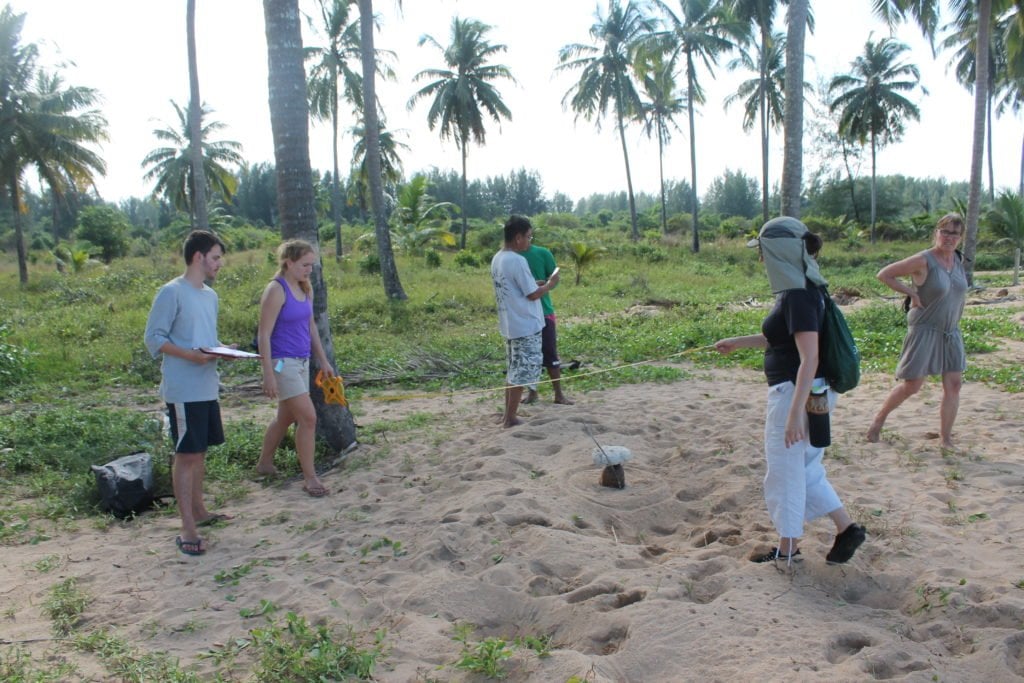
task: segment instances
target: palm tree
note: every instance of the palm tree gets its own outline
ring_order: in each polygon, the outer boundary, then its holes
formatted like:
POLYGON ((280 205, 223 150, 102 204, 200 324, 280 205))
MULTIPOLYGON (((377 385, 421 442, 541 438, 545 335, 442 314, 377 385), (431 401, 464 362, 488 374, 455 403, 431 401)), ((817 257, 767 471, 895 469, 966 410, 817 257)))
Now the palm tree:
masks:
POLYGON ((106 140, 106 120, 95 108, 100 98, 94 89, 82 87, 65 87, 61 78, 38 70, 36 63, 38 52, 34 44, 21 44, 21 33, 25 14, 15 14, 8 5, 0 11, 0 180, 6 188, 11 203, 21 286, 28 283, 27 258, 22 221, 22 185, 26 171, 33 167, 55 196, 62 197, 69 190, 81 190, 93 184, 95 174, 104 175, 106 168, 103 159, 86 145, 106 140))
POLYGON ((670 142, 671 136, 670 126, 680 130, 674 118, 685 111, 687 106, 687 97, 677 94, 675 75, 676 68, 675 57, 670 57, 667 62, 662 54, 655 52, 641 55, 636 70, 640 77, 643 89, 647 99, 641 102, 640 120, 644 123, 644 132, 649 137, 656 136, 658 141, 659 159, 659 176, 662 234, 667 233, 667 221, 666 198, 663 164, 664 146, 670 142))
MULTIPOLYGON (((320 27, 326 34, 327 43, 325 47, 306 49, 306 61, 311 64, 307 87, 311 114, 315 120, 329 121, 332 128, 333 171, 331 189, 332 218, 335 226, 335 257, 340 260, 342 254, 341 225, 342 195, 339 168, 340 100, 345 99, 357 113, 363 109, 362 90, 360 28, 351 15, 352 3, 346 0, 318 0, 321 22, 320 27)), ((394 71, 382 59, 383 53, 379 50, 375 60, 378 74, 385 78, 394 78, 394 71)))
POLYGON ((918 107, 901 93, 911 92, 919 86, 920 74, 917 66, 900 61, 903 54, 909 51, 909 46, 891 38, 884 38, 876 43, 869 38, 865 44, 864 53, 852 61, 852 73, 834 76, 829 85, 829 94, 835 96, 830 103, 830 111, 840 111, 839 134, 848 139, 856 139, 862 146, 870 140, 871 158, 871 218, 870 241, 875 243, 876 211, 876 159, 878 148, 901 137, 906 119, 919 120, 920 114, 918 107))
MULTIPOLYGON (((427 118, 431 131, 439 126, 441 139, 453 138, 461 153, 462 165, 462 206, 466 206, 467 182, 466 165, 468 145, 471 139, 481 146, 485 143, 484 113, 500 124, 502 118, 511 120, 511 113, 491 81, 503 78, 516 82, 507 66, 496 64, 488 64, 488 60, 508 48, 502 44, 492 44, 486 38, 492 27, 476 20, 453 17, 449 45, 445 48, 428 34, 419 39, 419 45, 430 44, 442 52, 446 68, 422 70, 414 77, 414 81, 431 80, 411 97, 407 105, 410 111, 421 98, 434 97, 427 118)), ((467 217, 463 211, 460 248, 466 247, 467 217)))
POLYGON ((802 179, 802 154, 803 124, 805 39, 810 13, 809 0, 790 0, 787 15, 786 64, 784 97, 786 104, 784 112, 784 151, 780 215, 799 218, 801 213, 802 179))
POLYGON ((382 177, 382 159, 380 134, 382 125, 378 115, 375 78, 377 73, 376 54, 374 47, 374 24, 372 0, 358 0, 360 15, 360 40, 362 49, 363 101, 363 121, 365 134, 367 174, 383 285, 387 298, 394 301, 406 300, 407 296, 400 281, 391 244, 385 211, 382 177))
POLYGON ((771 129, 779 130, 783 125, 785 106, 785 65, 784 61, 786 40, 785 34, 776 31, 765 43, 758 44, 756 62, 746 50, 740 50, 740 55, 728 64, 730 71, 742 67, 751 71, 765 71, 763 75, 741 82, 736 91, 725 99, 726 108, 737 102, 742 102, 744 113, 742 125, 744 131, 749 131, 753 128, 755 121, 759 121, 760 134, 762 146, 762 219, 765 223, 770 217, 769 207, 768 164, 769 134, 771 129))
MULTIPOLYGON (((369 207, 370 190, 365 129, 361 124, 350 129, 355 141, 352 154, 353 166, 350 178, 348 203, 356 205, 365 210, 369 207)), ((385 189, 384 195, 390 203, 394 201, 394 190, 403 177, 402 161, 398 154, 399 147, 408 151, 409 146, 397 140, 392 132, 384 129, 382 121, 378 135, 380 150, 381 180, 385 189)))
MULTIPOLYGON (((195 182, 190 152, 193 146, 190 120, 186 110, 172 100, 171 104, 179 121, 176 127, 171 125, 153 130, 153 135, 168 146, 157 148, 148 153, 141 163, 146 169, 144 179, 156 181, 152 195, 162 197, 178 210, 188 212, 193 226, 197 225, 196 189, 200 186, 195 182)), ((225 202, 229 202, 237 187, 237 180, 224 164, 241 165, 244 161, 241 155, 241 145, 234 141, 209 141, 212 135, 225 128, 225 124, 209 120, 203 126, 200 136, 206 189, 218 193, 225 202)), ((212 109, 203 105, 204 116, 212 113, 212 109)))
MULTIPOLYGON (((1006 51, 1006 68, 995 81, 996 114, 1000 116, 1007 111, 1018 114, 1024 104, 1024 3, 1016 3, 1011 11, 1005 13, 995 28, 1001 35, 1006 51)), ((1024 197, 1024 139, 1022 141, 1020 177, 1018 183, 1018 194, 1024 197)))
MULTIPOLYGON (((972 93, 976 83, 976 48, 975 41, 978 33, 973 12, 973 5, 965 3, 953 21, 944 28, 951 31, 940 43, 942 47, 954 51, 950 63, 954 70, 958 82, 972 93)), ((996 87, 996 82, 1005 78, 1008 67, 1005 25, 1001 27, 997 25, 991 33, 992 41, 989 52, 989 77, 986 86, 986 135, 989 189, 989 203, 995 202, 992 120, 996 87)))
POLYGON ((639 240, 638 222, 625 134, 625 120, 636 115, 642 108, 641 99, 634 80, 633 63, 639 49, 649 43, 656 26, 654 19, 644 14, 639 5, 629 0, 623 5, 617 0, 609 0, 607 16, 602 16, 600 10, 595 11, 595 21, 590 30, 590 35, 596 45, 575 44, 565 45, 559 52, 559 64, 555 71, 581 70, 580 79, 563 97, 563 107, 568 102, 578 118, 582 115, 587 121, 594 120, 600 130, 600 120, 607 112, 610 103, 613 107, 624 159, 633 240, 639 240))
POLYGON ((187 46, 190 92, 188 116, 190 137, 188 150, 192 176, 198 179, 193 188, 194 211, 191 215, 193 227, 210 228, 209 221, 204 170, 202 144, 202 123, 203 109, 200 98, 195 33, 195 0, 187 0, 187 46))
MULTIPOLYGON (((759 35, 760 39, 756 44, 758 83, 756 88, 751 92, 756 100, 756 113, 759 113, 759 129, 762 151, 762 217, 765 222, 769 219, 768 203, 768 133, 769 125, 768 106, 768 85, 770 69, 768 60, 773 50, 781 53, 782 49, 778 43, 777 34, 772 34, 772 27, 777 6, 777 0, 730 0, 729 5, 737 20, 749 24, 759 35)), ((752 61, 746 51, 741 51, 741 57, 729 64, 730 71, 741 65, 747 68, 751 68, 752 61)), ((750 116, 750 106, 748 100, 747 111, 744 121, 744 130, 749 131, 753 125, 753 120, 750 116)), ((784 64, 780 53, 779 65, 784 64)), ((738 97, 751 97, 749 93, 738 97)), ((727 98, 726 107, 730 103, 727 98)))
POLYGON ((1019 282, 1021 252, 1024 247, 1024 198, 1020 195, 1005 190, 1000 195, 995 205, 987 214, 987 223, 1000 238, 999 242, 1012 244, 1014 248, 1014 270, 1013 285, 1017 286, 1019 282))
MULTIPOLYGON (((985 131, 986 93, 984 88, 974 88, 974 119, 972 137, 972 149, 966 222, 966 239, 964 245, 964 265, 969 282, 973 284, 973 275, 980 211, 980 194, 985 131)), ((925 36, 934 44, 940 4, 937 0, 873 0, 874 11, 892 27, 910 16, 917 22, 925 36)), ((994 1, 1002 5, 1007 0, 975 0, 977 39, 975 83, 987 83, 989 67, 990 38, 994 1)), ((964 0, 948 0, 954 11, 964 5, 964 0)))
POLYGON ((697 200, 696 153, 696 143, 694 105, 706 103, 705 95, 697 76, 697 63, 702 61, 712 79, 719 56, 735 48, 738 42, 746 39, 746 26, 734 18, 726 4, 721 0, 680 0, 680 16, 673 12, 665 2, 657 0, 657 5, 667 18, 668 28, 664 35, 668 42, 666 47, 673 54, 683 55, 686 74, 687 99, 690 139, 691 185, 693 212, 693 231, 692 250, 699 253, 699 209, 697 200))
POLYGON ((455 236, 445 228, 450 222, 450 211, 459 208, 450 202, 435 202, 428 192, 429 182, 425 175, 417 174, 399 190, 397 201, 397 205, 392 217, 394 225, 396 243, 407 253, 417 253, 427 244, 437 240, 447 247, 454 247, 456 243, 455 236))
MULTIPOLYGON (((305 77, 298 0, 263 0, 268 52, 268 91, 277 178, 279 221, 282 237, 302 239, 314 245, 319 246, 309 150, 308 122, 309 114, 307 98, 295 95, 305 92, 305 77)), ((356 441, 355 424, 347 407, 324 402, 323 392, 311 387, 311 395, 317 415, 317 434, 336 452, 341 452, 356 441)), ((322 261, 318 259, 310 277, 314 295, 314 318, 319 336, 328 359, 334 360, 333 340, 328 313, 327 290, 323 278, 322 261)), ((319 369, 314 357, 310 364, 310 377, 314 376, 319 369)))
POLYGON ((574 266, 575 272, 575 284, 579 285, 581 281, 582 275, 585 269, 599 259, 606 251, 603 247, 591 246, 581 242, 573 242, 568 245, 567 252, 574 266))

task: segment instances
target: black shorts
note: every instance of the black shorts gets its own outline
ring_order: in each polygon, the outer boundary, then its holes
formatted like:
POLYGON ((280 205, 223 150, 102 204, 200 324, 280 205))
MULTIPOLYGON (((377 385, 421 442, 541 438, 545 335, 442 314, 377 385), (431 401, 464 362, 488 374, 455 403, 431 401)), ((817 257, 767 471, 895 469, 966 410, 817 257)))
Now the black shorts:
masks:
POLYGON ((167 412, 169 420, 171 437, 175 453, 205 453, 209 446, 221 445, 225 442, 218 400, 167 404, 167 412))
POLYGON ((542 366, 546 368, 555 368, 560 367, 560 361, 557 350, 557 342, 556 321, 554 315, 545 316, 545 325, 542 331, 542 366))

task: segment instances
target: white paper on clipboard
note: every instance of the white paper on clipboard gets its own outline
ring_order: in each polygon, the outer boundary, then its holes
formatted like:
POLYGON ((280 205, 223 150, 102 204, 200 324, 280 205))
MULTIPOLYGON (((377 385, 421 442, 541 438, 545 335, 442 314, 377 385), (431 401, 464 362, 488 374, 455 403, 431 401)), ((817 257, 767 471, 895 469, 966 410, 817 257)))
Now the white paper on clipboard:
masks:
POLYGON ((203 347, 199 349, 204 353, 227 358, 240 359, 249 359, 260 358, 259 354, 244 351, 223 346, 215 347, 203 347))

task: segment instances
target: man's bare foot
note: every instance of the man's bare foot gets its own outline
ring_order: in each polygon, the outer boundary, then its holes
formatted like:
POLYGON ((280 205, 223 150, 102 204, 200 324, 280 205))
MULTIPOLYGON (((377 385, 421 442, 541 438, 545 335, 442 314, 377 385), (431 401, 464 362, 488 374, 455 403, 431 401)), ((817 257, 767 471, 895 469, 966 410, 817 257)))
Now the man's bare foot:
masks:
POLYGON ((503 420, 502 424, 503 428, 509 428, 521 425, 522 421, 514 417, 510 420, 503 420))
POLYGON ((527 396, 520 403, 527 404, 532 404, 538 400, 539 396, 537 390, 529 390, 527 396))
POLYGON ((561 396, 557 396, 553 401, 553 403, 563 405, 574 405, 574 402, 563 395, 561 396))
POLYGON ((867 432, 866 436, 866 440, 871 443, 875 443, 879 442, 880 438, 880 434, 882 427, 876 423, 872 423, 867 432))
POLYGON ((268 468, 257 465, 256 469, 256 473, 260 475, 267 476, 276 476, 280 473, 276 468, 272 466, 268 468))
POLYGON ((943 451, 956 452, 956 447, 951 440, 944 440, 941 444, 940 449, 943 451))

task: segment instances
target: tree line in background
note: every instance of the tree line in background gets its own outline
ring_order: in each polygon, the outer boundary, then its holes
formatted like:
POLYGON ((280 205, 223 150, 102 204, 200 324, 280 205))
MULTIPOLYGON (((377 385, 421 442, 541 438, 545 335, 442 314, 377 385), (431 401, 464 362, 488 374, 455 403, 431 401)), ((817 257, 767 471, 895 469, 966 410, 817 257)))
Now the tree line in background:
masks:
MULTIPOLYGON (((465 250, 471 210, 486 221, 489 212, 542 213, 537 224, 570 231, 592 224, 561 220, 550 205, 570 206, 557 192, 547 204, 538 175, 524 170, 478 184, 471 204, 467 146, 485 144, 485 120, 512 119, 494 81, 516 81, 508 67, 490 61, 507 48, 489 39, 492 26, 454 16, 448 46, 427 35, 419 41, 441 51, 443 66, 421 70, 413 80, 424 83, 409 99, 408 108, 428 100, 427 127, 456 142, 461 154, 457 202, 444 200, 455 174, 432 171, 440 202, 430 195, 431 179, 419 173, 404 183, 400 152, 405 146, 389 132, 376 95, 376 79, 389 77, 388 54, 375 50, 372 0, 317 0, 327 47, 303 49, 298 0, 263 0, 268 56, 268 95, 275 159, 274 167, 245 166, 237 143, 208 139, 219 127, 199 97, 199 67, 195 55, 195 0, 186 0, 190 97, 187 109, 174 104, 178 125, 154 132, 165 145, 147 155, 145 175, 156 182, 153 202, 126 201, 124 211, 105 204, 88 191, 106 166, 90 146, 107 138, 94 90, 70 86, 38 66, 36 46, 20 42, 24 16, 0 9, 0 176, 8 210, 0 219, 11 225, 22 286, 28 281, 25 231, 26 171, 35 169, 48 193, 36 199, 51 218, 49 234, 34 230, 34 239, 60 241, 62 219, 74 225, 74 235, 108 261, 126 250, 126 233, 142 230, 135 240, 151 245, 155 234, 174 244, 193 227, 221 228, 237 249, 243 205, 273 221, 282 238, 322 242, 321 217, 330 214, 337 256, 342 256, 342 202, 339 138, 342 102, 352 111, 354 144, 346 203, 372 215, 373 231, 363 236, 376 245, 377 271, 389 301, 405 300, 391 244, 415 253, 431 240, 454 245, 456 237, 447 228, 456 217, 461 224, 457 264, 477 261, 465 250), (317 178, 309 162, 309 118, 329 120, 334 132, 334 167, 327 178, 317 178), (268 175, 274 177, 276 203, 266 201, 268 175), (226 165, 240 165, 237 176, 226 165)), ((640 125, 658 140, 661 184, 652 234, 660 240, 669 232, 668 201, 672 189, 680 190, 681 219, 672 226, 692 234, 692 251, 699 252, 702 230, 744 231, 752 225, 744 215, 760 202, 764 219, 769 215, 767 139, 781 106, 785 156, 778 204, 783 215, 800 216, 815 190, 846 181, 850 206, 840 219, 807 222, 830 239, 858 240, 848 216, 860 217, 856 144, 871 151, 870 238, 874 241, 882 196, 874 167, 879 149, 902 135, 905 123, 919 115, 904 94, 919 87, 917 67, 900 61, 906 47, 892 41, 868 42, 848 73, 828 83, 827 109, 837 125, 820 127, 820 140, 838 146, 845 173, 819 174, 811 184, 803 183, 804 89, 804 34, 813 21, 808 0, 788 0, 785 41, 771 32, 779 3, 772 0, 680 0, 678 12, 664 1, 608 0, 607 12, 597 9, 589 43, 571 43, 560 49, 558 69, 580 74, 562 104, 597 126, 611 112, 622 148, 626 177, 625 203, 631 239, 639 241, 641 215, 633 188, 625 126, 640 125), (736 92, 745 102, 744 125, 751 127, 756 107, 761 124, 762 184, 730 171, 714 182, 704 201, 737 214, 702 216, 697 190, 695 106, 706 104, 697 67, 712 75, 720 57, 739 50, 737 65, 752 66, 751 45, 757 48, 758 81, 736 92), (691 161, 689 184, 665 182, 661 155, 676 121, 686 111, 691 161), (784 52, 784 71, 770 51, 784 52)), ((975 92, 971 174, 967 190, 965 264, 972 273, 977 237, 986 106, 1001 92, 1014 110, 1024 87, 1024 7, 1008 0, 950 0, 956 14, 954 45, 960 46, 964 77, 975 92)), ((891 25, 913 18, 934 44, 939 3, 919 0, 874 0, 871 7, 891 25)), ((354 442, 356 427, 347 408, 326 406, 321 393, 313 391, 319 436, 336 452, 354 442)), ((989 223, 1015 241, 1018 265, 1024 232, 1020 192, 1002 194, 989 223)), ((316 263, 310 278, 314 294, 314 321, 329 359, 334 355, 322 263, 316 263)), ((576 241, 565 246, 580 276, 582 264, 601 249, 576 241)), ((912 230, 931 225, 932 189, 917 193, 926 212, 908 219, 912 230)), ((58 266, 82 262, 84 252, 54 244, 58 266)), ((615 219, 614 209, 597 209, 596 220, 604 226, 615 219)), ((492 231, 481 231, 480 245, 493 250, 492 231)), ((594 210, 600 200, 592 196, 579 204, 594 210)), ((836 205, 847 201, 843 192, 830 195, 836 205)))
MULTIPOLYGON (((479 181, 468 178, 469 146, 486 144, 486 122, 512 119, 497 84, 516 81, 510 68, 495 62, 507 47, 492 40, 493 27, 472 19, 453 16, 447 44, 425 34, 419 42, 440 52, 441 65, 419 71, 408 108, 427 102, 426 124, 461 149, 461 171, 423 171, 430 196, 449 207, 436 221, 459 221, 463 248, 470 219, 489 221, 509 214, 627 212, 633 240, 649 222, 651 197, 633 191, 625 128, 637 125, 658 141, 659 160, 684 116, 691 154, 688 180, 666 180, 663 167, 655 214, 662 233, 670 232, 670 217, 684 215, 696 253, 705 216, 715 225, 724 217, 752 218, 759 203, 762 221, 778 206, 784 214, 816 213, 867 225, 872 242, 881 223, 950 205, 960 189, 941 197, 943 181, 876 177, 876 158, 884 146, 899 139, 919 113, 908 96, 921 87, 918 67, 905 61, 907 46, 891 38, 869 39, 847 72, 809 89, 802 79, 803 33, 815 25, 808 0, 681 0, 677 3, 610 0, 595 11, 589 43, 569 43, 560 50, 556 70, 579 74, 562 103, 577 116, 599 125, 609 116, 622 145, 626 191, 572 200, 558 191, 546 197, 539 174, 524 169, 479 181), (708 105, 700 80, 714 77, 720 59, 734 54, 727 67, 752 73, 723 105, 742 104, 742 128, 758 125, 762 146, 762 174, 758 180, 732 170, 715 179, 703 199, 697 195, 696 107, 708 105), (768 191, 768 138, 784 127, 786 156, 781 187, 768 191), (805 174, 802 145, 805 126, 819 155, 819 167, 805 174), (805 124, 803 90, 813 95, 805 124), (786 32, 774 31, 784 7, 786 32), (863 156, 870 156, 870 174, 862 173, 863 156), (906 189, 917 182, 933 189, 906 189)), ((394 79, 393 55, 373 48, 372 0, 315 0, 316 11, 305 18, 323 44, 302 49, 303 79, 308 101, 304 117, 327 122, 333 129, 333 169, 325 174, 311 173, 316 216, 333 222, 336 254, 342 255, 341 224, 372 220, 382 263, 390 263, 390 219, 407 184, 401 157, 407 147, 390 131, 373 89, 376 79, 394 79), (343 164, 339 141, 347 133, 354 141, 349 162, 343 164)), ((25 227, 36 245, 70 236, 82 209, 101 202, 88 189, 104 163, 88 146, 105 138, 106 126, 91 89, 68 86, 36 66, 36 46, 19 41, 23 17, 5 7, 0 17, 0 125, 6 126, 0 156, 7 220, 25 281, 25 227), (35 167, 48 191, 38 198, 25 193, 25 171, 35 167), (23 207, 39 207, 23 226, 23 207)), ((179 226, 185 213, 191 226, 243 219, 257 225, 279 225, 278 169, 269 164, 247 165, 237 142, 212 139, 225 128, 198 98, 198 66, 194 58, 194 0, 188 0, 190 99, 187 108, 171 101, 177 121, 153 133, 164 144, 144 159, 144 176, 155 183, 152 198, 127 200, 118 208, 135 234, 179 226)), ((939 2, 891 0, 871 3, 871 9, 891 25, 912 19, 932 41, 942 32, 941 47, 952 51, 957 80, 976 93, 988 116, 1019 112, 1024 90, 1024 20, 1020 3, 1007 0, 953 1, 953 21, 939 27, 939 2)), ((980 148, 976 146, 966 204, 969 226, 979 211, 980 148)), ((385 267, 385 290, 401 299, 396 270, 385 267)), ((990 153, 989 204, 995 202, 990 153)))

